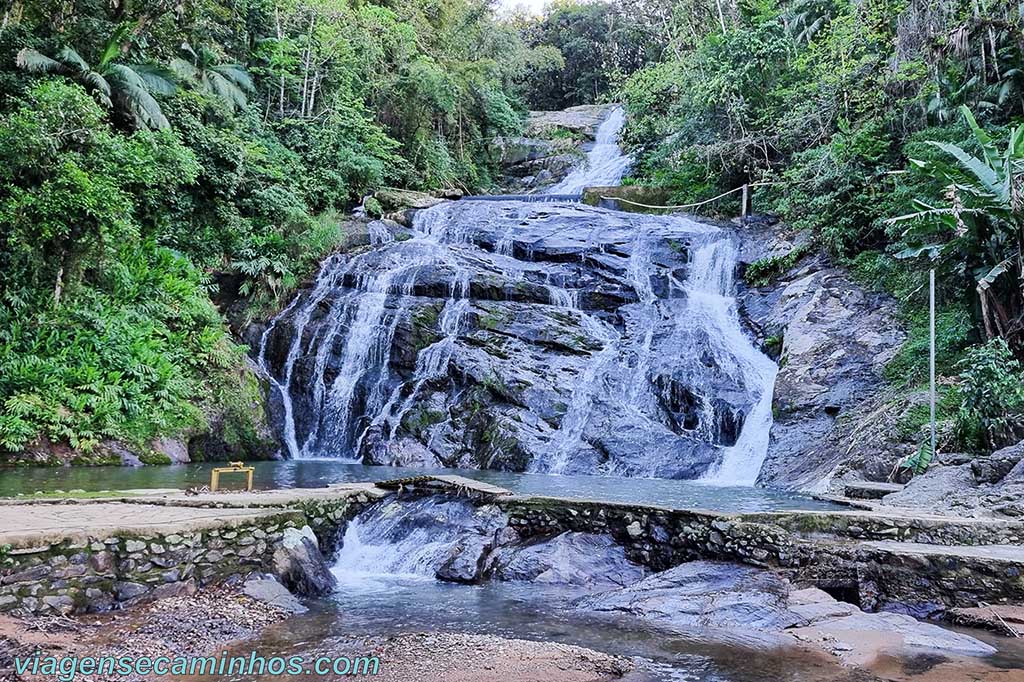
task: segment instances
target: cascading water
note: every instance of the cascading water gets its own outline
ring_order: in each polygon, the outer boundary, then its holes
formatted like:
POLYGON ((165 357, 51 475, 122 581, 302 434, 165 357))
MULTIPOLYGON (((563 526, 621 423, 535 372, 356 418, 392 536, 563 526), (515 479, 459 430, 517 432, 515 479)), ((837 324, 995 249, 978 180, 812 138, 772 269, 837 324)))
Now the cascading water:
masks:
POLYGON ((745 419, 743 428, 735 444, 725 449, 723 460, 702 479, 714 483, 729 485, 753 485, 756 481, 768 449, 772 417, 773 390, 778 371, 777 365, 756 348, 740 325, 734 294, 734 275, 737 264, 736 246, 731 240, 723 239, 708 243, 695 251, 686 288, 690 311, 695 319, 705 320, 718 333, 710 336, 712 342, 709 351, 721 359, 732 358, 745 384, 761 387, 760 395, 745 419))
POLYGON ((600 187, 617 186, 629 168, 632 159, 623 154, 618 144, 620 134, 626 122, 625 110, 617 106, 611 113, 609 117, 598 129, 594 146, 587 156, 587 162, 580 168, 574 171, 561 182, 548 190, 547 195, 580 195, 588 187, 600 187))
POLYGON ((364 512, 347 524, 340 551, 333 570, 341 583, 349 585, 374 581, 382 576, 431 580, 459 546, 464 546, 475 539, 483 543, 491 542, 495 531, 507 524, 507 517, 495 507, 477 507, 467 501, 448 498, 427 497, 408 502, 390 501, 380 503, 364 512))
MULTIPOLYGON (((352 256, 330 258, 311 289, 295 301, 270 325, 260 345, 260 360, 278 397, 275 415, 292 458, 328 457, 376 464, 501 469, 556 474, 583 474, 696 479, 723 484, 753 484, 767 451, 775 368, 743 332, 732 293, 737 252, 727 232, 682 217, 627 214, 561 200, 537 204, 492 197, 490 201, 450 202, 417 213, 412 229, 400 237, 382 222, 370 225, 371 249, 352 256)), ((588 165, 552 192, 577 194, 585 186, 617 183, 630 162, 614 144, 624 117, 617 109, 601 128, 588 165)))

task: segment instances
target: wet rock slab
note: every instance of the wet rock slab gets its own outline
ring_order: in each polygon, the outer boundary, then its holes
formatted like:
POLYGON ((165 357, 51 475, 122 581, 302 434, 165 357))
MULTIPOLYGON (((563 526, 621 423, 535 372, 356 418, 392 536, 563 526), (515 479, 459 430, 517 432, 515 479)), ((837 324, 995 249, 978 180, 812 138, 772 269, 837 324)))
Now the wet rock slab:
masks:
POLYGON ((753 628, 770 631, 780 631, 794 624, 797 618, 787 609, 789 583, 768 571, 726 563, 697 561, 688 563, 650 576, 623 588, 580 599, 573 604, 579 610, 592 612, 624 614, 663 626, 682 631, 698 628, 723 629, 753 628))
POLYGON ((823 648, 850 665, 865 665, 888 653, 929 650, 964 656, 989 656, 996 650, 977 639, 898 613, 867 613, 851 604, 839 601, 818 588, 795 589, 789 581, 772 572, 720 562, 694 561, 645 578, 631 585, 576 600, 573 607, 582 612, 628 616, 659 627, 682 633, 705 631, 707 636, 775 646, 788 638, 823 648))

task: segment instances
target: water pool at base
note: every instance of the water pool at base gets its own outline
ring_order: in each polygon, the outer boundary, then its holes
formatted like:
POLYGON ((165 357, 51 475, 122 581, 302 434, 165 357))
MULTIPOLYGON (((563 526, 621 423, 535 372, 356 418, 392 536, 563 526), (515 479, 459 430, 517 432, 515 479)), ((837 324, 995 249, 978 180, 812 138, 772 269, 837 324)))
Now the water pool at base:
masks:
MULTIPOLYGON (((682 633, 655 630, 625 618, 601 618, 573 611, 570 603, 577 593, 560 588, 502 583, 468 586, 441 583, 432 580, 389 576, 347 578, 339 573, 341 584, 336 595, 315 604, 312 611, 269 628, 254 647, 266 656, 371 656, 374 640, 409 633, 448 633, 498 636, 504 638, 569 644, 634 659, 638 667, 623 682, 854 682, 907 681, 936 682, 939 664, 951 665, 940 652, 881 661, 886 673, 879 675, 843 667, 826 653, 774 645, 766 638, 751 634, 698 631, 682 633)), ((1024 679, 1012 676, 1024 662, 1024 648, 1008 640, 972 631, 972 636, 981 637, 1002 650, 992 659, 962 662, 963 668, 943 668, 944 682, 990 679, 1009 682, 1024 679)), ((250 642, 230 652, 246 656, 255 644, 250 642)), ((269 682, 272 678, 235 677, 237 681, 269 682)))
MULTIPOLYGON (((256 463, 255 486, 260 489, 287 488, 316 488, 339 483, 386 480, 434 473, 459 475, 485 482, 524 494, 658 505, 668 507, 727 512, 753 512, 783 510, 818 510, 837 509, 835 505, 792 492, 746 487, 719 487, 688 481, 587 476, 562 476, 451 469, 411 469, 395 467, 371 467, 334 460, 302 460, 256 463)), ((32 495, 37 492, 70 491, 79 490, 89 492, 165 488, 183 489, 209 484, 211 468, 224 464, 192 464, 186 465, 131 468, 123 467, 87 468, 83 467, 10 469, 0 473, 0 496, 32 495)), ((225 477, 224 486, 238 485, 238 481, 225 477)))

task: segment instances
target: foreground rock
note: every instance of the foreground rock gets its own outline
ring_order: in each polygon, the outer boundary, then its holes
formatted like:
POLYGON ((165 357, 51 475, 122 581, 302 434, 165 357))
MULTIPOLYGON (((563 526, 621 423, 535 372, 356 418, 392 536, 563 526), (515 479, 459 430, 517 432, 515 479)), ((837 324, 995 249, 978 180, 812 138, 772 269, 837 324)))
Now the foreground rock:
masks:
POLYGON ((317 539, 312 530, 307 526, 300 530, 293 528, 285 529, 281 542, 274 552, 272 559, 272 569, 274 574, 287 589, 296 594, 309 597, 323 596, 332 593, 337 582, 320 550, 317 539))
POLYGON ((927 650, 955 655, 981 657, 996 654, 996 649, 975 638, 948 630, 932 624, 921 622, 907 615, 892 613, 865 613, 850 604, 839 602, 820 590, 806 589, 793 592, 789 598, 791 611, 801 619, 798 625, 787 632, 797 639, 821 647, 838 657, 844 664, 858 666, 870 665, 886 654, 905 654, 927 650))
POLYGON ((684 564, 672 569, 650 576, 623 588, 584 598, 574 603, 577 609, 596 612, 626 614, 662 626, 681 631, 695 628, 780 631, 794 624, 797 620, 788 610, 789 583, 771 573, 757 569, 730 564, 698 561, 684 564))
POLYGON ((662 628, 682 633, 707 629, 706 636, 756 646, 757 642, 774 645, 793 640, 812 644, 838 656, 844 664, 860 666, 871 664, 882 656, 930 650, 965 656, 987 656, 996 652, 994 648, 976 639, 896 613, 866 613, 853 605, 838 601, 818 588, 796 590, 789 582, 773 573, 753 568, 715 562, 696 561, 653 575, 626 587, 579 599, 573 605, 579 611, 630 616, 662 628))

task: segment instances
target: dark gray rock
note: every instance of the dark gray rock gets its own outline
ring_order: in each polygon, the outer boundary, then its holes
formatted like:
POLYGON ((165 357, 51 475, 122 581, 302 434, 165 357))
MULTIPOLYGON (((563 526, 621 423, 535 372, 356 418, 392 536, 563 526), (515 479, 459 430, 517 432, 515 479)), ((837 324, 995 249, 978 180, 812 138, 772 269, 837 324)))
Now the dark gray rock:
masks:
POLYGON ((551 538, 522 545, 513 545, 497 549, 488 560, 488 572, 491 577, 502 581, 583 586, 594 588, 630 584, 643 577, 645 570, 628 560, 622 547, 607 536, 570 532, 551 538))
POLYGON ((292 593, 308 597, 322 596, 330 593, 334 590, 337 580, 331 572, 320 550, 316 537, 308 526, 300 530, 290 528, 285 530, 281 543, 275 550, 272 559, 272 573, 292 593))
POLYGON ((800 621, 788 608, 789 583, 772 573, 758 569, 719 562, 695 561, 647 577, 632 585, 593 596, 584 597, 574 602, 574 608, 583 611, 628 615, 684 632, 693 628, 732 629, 752 628, 762 630, 780 631, 800 621))
POLYGON ((1006 479, 1009 475, 1024 459, 1024 442, 998 450, 988 456, 979 457, 971 462, 971 468, 975 479, 980 483, 996 484, 1006 479))
POLYGON ((437 571, 435 575, 440 581, 466 584, 472 584, 481 582, 484 560, 494 543, 493 537, 485 535, 474 535, 461 539, 451 550, 449 556, 445 562, 437 571))
POLYGON ((125 602, 137 599, 150 592, 150 588, 142 584, 131 582, 120 582, 115 584, 114 588, 118 601, 125 602))
MULTIPOLYGON (((862 409, 883 392, 885 383, 881 372, 902 345, 906 336, 899 321, 895 301, 886 296, 868 291, 852 279, 848 273, 820 255, 809 255, 771 284, 746 290, 740 297, 743 312, 762 340, 776 345, 781 356, 773 410, 775 416, 769 452, 758 482, 766 485, 795 488, 813 488, 830 478, 851 457, 850 445, 865 434, 850 429, 862 409)), ((787 240, 775 228, 740 229, 745 263, 781 256, 803 247, 799 239, 787 240)), ((883 470, 893 457, 890 448, 883 448, 876 457, 883 463, 864 462, 864 467, 883 470)))

